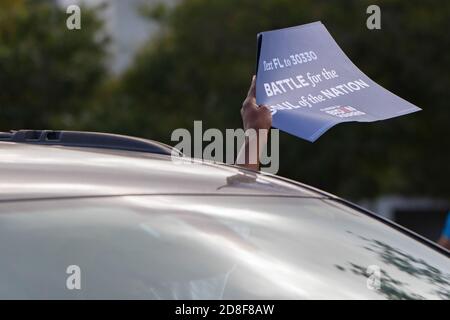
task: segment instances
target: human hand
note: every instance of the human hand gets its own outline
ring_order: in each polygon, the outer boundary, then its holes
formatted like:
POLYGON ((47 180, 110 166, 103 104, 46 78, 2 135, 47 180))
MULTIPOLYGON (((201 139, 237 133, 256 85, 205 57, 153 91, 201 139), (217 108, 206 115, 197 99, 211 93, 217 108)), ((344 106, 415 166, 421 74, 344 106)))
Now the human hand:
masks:
POLYGON ((256 78, 254 75, 246 98, 243 103, 241 110, 241 115, 243 122, 244 130, 250 129, 254 129, 258 131, 260 129, 265 129, 270 130, 272 123, 272 116, 270 110, 267 106, 263 105, 259 106, 256 103, 256 78))

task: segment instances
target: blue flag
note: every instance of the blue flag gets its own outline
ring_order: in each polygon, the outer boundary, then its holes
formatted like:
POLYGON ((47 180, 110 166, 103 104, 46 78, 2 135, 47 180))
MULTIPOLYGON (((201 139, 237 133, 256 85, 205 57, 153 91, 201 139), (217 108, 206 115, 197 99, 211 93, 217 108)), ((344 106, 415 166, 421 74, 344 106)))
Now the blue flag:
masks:
POLYGON ((273 126, 294 135, 312 142, 317 139, 330 128, 338 123, 354 121, 363 122, 369 122, 391 118, 421 110, 421 109, 390 92, 370 79, 354 65, 337 44, 321 22, 316 22, 308 24, 284 29, 263 32, 258 35, 258 49, 256 91, 257 103, 269 106, 273 116, 273 126))

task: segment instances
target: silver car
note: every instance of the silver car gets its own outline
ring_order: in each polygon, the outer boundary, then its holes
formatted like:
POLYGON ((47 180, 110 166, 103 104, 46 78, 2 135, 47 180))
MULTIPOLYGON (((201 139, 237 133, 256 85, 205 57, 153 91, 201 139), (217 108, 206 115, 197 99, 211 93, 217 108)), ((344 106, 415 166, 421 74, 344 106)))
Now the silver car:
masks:
POLYGON ((226 165, 176 157, 170 148, 156 142, 121 136, 89 133, 46 131, 19 131, 0 134, 0 298, 5 299, 334 299, 450 299, 450 253, 417 235, 337 197, 300 183, 275 176, 226 165))

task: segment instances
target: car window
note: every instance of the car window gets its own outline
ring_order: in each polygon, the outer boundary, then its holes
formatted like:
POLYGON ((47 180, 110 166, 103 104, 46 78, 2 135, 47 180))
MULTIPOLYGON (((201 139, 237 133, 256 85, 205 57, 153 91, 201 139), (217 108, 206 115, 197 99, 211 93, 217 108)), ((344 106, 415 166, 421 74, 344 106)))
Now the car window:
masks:
POLYGON ((124 196, 114 197, 8 202, 0 203, 0 298, 32 298, 89 299, 93 298, 146 299, 369 299, 450 299, 450 263, 447 257, 402 233, 358 211, 331 200, 308 198, 256 196, 124 196), (71 287, 70 282, 75 274, 69 266, 76 266, 80 289, 71 287))

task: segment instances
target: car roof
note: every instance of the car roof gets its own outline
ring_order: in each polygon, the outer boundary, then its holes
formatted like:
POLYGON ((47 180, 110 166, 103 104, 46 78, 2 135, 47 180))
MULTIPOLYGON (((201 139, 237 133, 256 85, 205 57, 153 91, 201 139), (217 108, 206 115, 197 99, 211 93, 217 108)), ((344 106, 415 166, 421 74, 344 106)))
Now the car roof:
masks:
POLYGON ((24 143, 0 142, 0 184, 1 188, 0 201, 69 197, 75 197, 159 194, 218 195, 222 194, 301 197, 325 198, 331 196, 313 188, 275 176, 256 172, 232 166, 203 161, 150 153, 108 149, 56 146, 43 146, 24 143))

